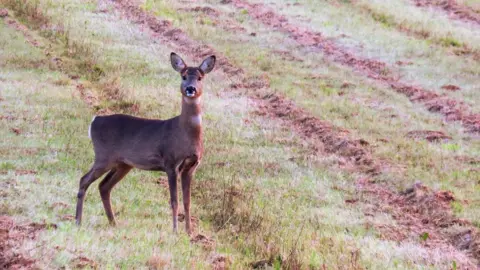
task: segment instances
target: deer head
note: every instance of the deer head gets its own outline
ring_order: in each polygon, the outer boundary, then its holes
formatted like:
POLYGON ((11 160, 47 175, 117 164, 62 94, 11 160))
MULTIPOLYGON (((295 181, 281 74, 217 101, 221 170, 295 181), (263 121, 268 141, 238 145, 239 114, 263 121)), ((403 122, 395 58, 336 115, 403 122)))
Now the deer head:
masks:
POLYGON ((212 55, 208 57, 197 67, 188 67, 182 58, 176 54, 172 52, 170 56, 171 64, 176 71, 180 73, 182 80, 180 89, 183 96, 192 99, 197 98, 201 96, 203 87, 202 84, 202 80, 205 75, 206 74, 213 70, 216 61, 216 57, 212 55))

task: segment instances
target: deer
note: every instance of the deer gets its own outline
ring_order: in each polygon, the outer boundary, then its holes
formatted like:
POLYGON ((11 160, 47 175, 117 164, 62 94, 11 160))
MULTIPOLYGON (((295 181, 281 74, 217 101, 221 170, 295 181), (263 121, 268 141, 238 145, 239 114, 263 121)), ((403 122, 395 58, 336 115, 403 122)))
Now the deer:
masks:
POLYGON ((80 179, 76 210, 76 225, 81 226, 84 199, 88 188, 91 184, 103 175, 107 173, 99 185, 100 196, 110 225, 115 226, 116 222, 112 208, 110 197, 113 187, 120 181, 134 168, 152 171, 161 171, 167 173, 173 224, 173 231, 177 234, 178 212, 177 179, 181 178, 185 220, 185 229, 189 236, 192 232, 190 212, 191 183, 204 151, 202 125, 202 96, 203 90, 202 81, 205 75, 212 71, 215 65, 216 57, 212 55, 204 59, 198 67, 189 67, 181 57, 172 51, 170 55, 170 61, 174 70, 180 73, 181 77, 180 92, 182 97, 180 115, 167 120, 141 118, 123 114, 117 114, 93 117, 89 130, 89 136, 92 140, 95 156, 93 165, 87 173, 80 179))

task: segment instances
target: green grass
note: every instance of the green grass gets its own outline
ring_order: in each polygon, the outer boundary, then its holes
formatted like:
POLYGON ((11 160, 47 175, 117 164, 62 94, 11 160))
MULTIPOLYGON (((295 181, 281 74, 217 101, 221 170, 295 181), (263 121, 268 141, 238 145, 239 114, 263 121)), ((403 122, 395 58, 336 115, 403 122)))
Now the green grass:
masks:
MULTIPOLYGON (((96 13, 94 7, 71 1, 54 2, 42 1, 38 5, 48 13, 49 22, 66 24, 64 32, 57 34, 52 30, 41 30, 44 43, 54 43, 52 55, 61 55, 69 64, 60 70, 52 69, 41 49, 26 45, 22 36, 0 22, 0 33, 9 39, 0 39, 3 64, 0 79, 2 114, 13 114, 16 120, 1 119, 7 128, 0 130, 2 155, 7 152, 1 166, 8 174, 0 174, 9 204, 2 205, 1 213, 14 216, 19 221, 45 221, 58 224, 58 229, 44 231, 37 241, 23 246, 45 268, 73 267, 75 257, 85 256, 95 261, 103 268, 146 268, 150 258, 161 258, 173 269, 209 268, 210 255, 217 253, 227 257, 232 269, 247 268, 252 261, 273 258, 275 266, 292 267, 299 263, 305 268, 387 269, 448 269, 452 264, 452 258, 422 246, 419 239, 398 243, 382 239, 374 225, 395 225, 393 219, 386 213, 379 212, 372 216, 363 215, 370 205, 361 201, 355 205, 345 204, 344 199, 357 196, 353 182, 358 175, 341 172, 335 165, 335 158, 326 156, 310 156, 290 130, 274 120, 257 116, 249 98, 228 91, 231 81, 215 72, 206 80, 205 103, 205 137, 206 153, 194 185, 192 214, 200 219, 200 230, 217 241, 212 251, 191 243, 185 234, 172 235, 167 192, 154 181, 162 174, 134 171, 113 190, 112 201, 118 215, 119 227, 108 227, 95 183, 89 191, 84 209, 84 225, 79 230, 66 218, 74 212, 79 178, 90 166, 93 156, 87 132, 91 117, 98 109, 119 110, 108 98, 114 88, 119 88, 118 104, 139 104, 138 116, 167 118, 179 113, 178 76, 171 68, 167 58, 171 48, 154 42, 136 26, 111 14, 96 13), (81 100, 77 87, 78 82, 101 98, 97 107, 90 107, 81 100), (36 175, 17 175, 14 170, 35 169, 36 175), (28 55, 36 56, 42 65, 31 68, 28 55), (79 82, 69 79, 67 75, 73 72, 82 76, 79 82), (100 74, 91 77, 92 66, 103 70, 100 74), (20 135, 16 135, 10 128, 21 129, 20 135), (24 58, 13 61, 18 54, 24 58)), ((148 9, 178 19, 192 36, 209 38, 209 42, 253 75, 263 68, 270 72, 273 86, 296 100, 307 97, 312 102, 307 108, 322 107, 314 113, 322 113, 340 126, 359 129, 356 133, 374 132, 375 112, 336 97, 341 75, 330 73, 339 70, 329 66, 324 72, 332 76, 333 86, 327 86, 330 82, 320 81, 323 94, 316 97, 327 101, 312 100, 308 84, 298 90, 292 84, 298 76, 308 75, 298 65, 273 57, 267 48, 255 53, 256 43, 248 43, 253 49, 244 51, 237 57, 232 56, 241 49, 234 44, 237 40, 225 32, 223 41, 213 39, 211 24, 194 28, 194 22, 182 14, 162 11, 162 6, 149 2, 148 9), (359 117, 349 121, 341 118, 358 110, 359 117), (291 78, 279 71, 278 67, 293 71, 291 78), (252 58, 261 63, 258 67, 248 63, 252 58), (368 128, 360 129, 366 123, 368 128)), ((386 148, 401 145, 406 153, 397 159, 415 162, 445 154, 440 146, 404 139, 386 148), (408 157, 418 151, 418 160, 408 157)), ((446 147, 445 151, 470 155, 476 151, 469 142, 458 142, 459 148, 446 147)), ((373 91, 359 80, 360 92, 373 91)), ((433 177, 433 173, 420 169, 417 175, 433 177)), ((403 97, 395 96, 401 103, 400 108, 409 107, 403 97)), ((424 126, 423 120, 413 119, 413 123, 424 126)), ((465 207, 462 213, 472 211, 465 207)))
MULTIPOLYGON (((392 66, 393 70, 401 79, 456 98, 469 104, 473 111, 480 112, 477 105, 480 101, 477 94, 478 84, 477 78, 480 73, 478 58, 479 46, 480 42, 478 29, 455 24, 444 16, 412 6, 409 1, 404 0, 386 1, 357 1, 353 4, 343 3, 336 1, 322 1, 300 0, 298 6, 293 5, 286 7, 285 4, 292 1, 281 1, 271 6, 280 14, 284 15, 296 25, 322 32, 328 38, 332 38, 340 45, 361 56, 380 60, 392 66), (452 84, 460 86, 463 90, 454 93, 441 90, 441 85, 452 84), (426 33, 427 39, 413 37, 399 30, 403 28, 407 29, 413 33, 426 33), (407 65, 396 65, 398 61, 412 63, 407 65), (385 27, 386 21, 388 25, 395 24, 399 27, 385 27), (346 20, 345 14, 350 14, 346 20), (462 51, 468 52, 463 55, 462 51)), ((271 3, 271 1, 250 1, 262 3, 271 3)))
MULTIPOLYGON (((249 37, 249 30, 244 34, 226 32, 214 27, 196 25, 194 18, 188 14, 181 14, 177 21, 178 27, 188 30, 190 35, 201 41, 211 44, 235 63, 254 76, 261 74, 269 78, 271 88, 284 94, 320 118, 330 121, 336 125, 351 130, 356 136, 364 138, 374 144, 374 151, 378 157, 407 168, 399 175, 395 170, 390 174, 383 175, 380 179, 400 189, 404 189, 420 179, 424 183, 436 189, 454 190, 456 196, 462 200, 472 196, 477 198, 469 183, 471 178, 479 178, 476 165, 467 165, 463 161, 458 162, 457 157, 464 155, 472 157, 477 156, 480 149, 479 141, 468 139, 469 135, 462 133, 458 125, 445 126, 440 116, 434 115, 412 103, 404 96, 376 86, 371 86, 368 82, 346 70, 326 62, 321 55, 301 52, 297 56, 305 61, 301 63, 282 60, 270 51, 282 49, 295 52, 294 48, 282 48, 286 43, 276 42, 286 37, 257 25, 257 37, 249 37), (448 135, 453 135, 457 146, 454 150, 442 145, 409 139, 405 136, 409 131, 418 129, 437 130, 447 130, 448 135), (355 86, 341 91, 341 87, 346 77, 355 86), (451 174, 458 171, 468 174, 467 178, 451 178, 451 174), (267 61, 270 69, 264 73, 262 61, 267 61), (269 44, 273 49, 266 49, 264 44, 269 44), (309 79, 314 75, 321 79, 309 79), (343 91, 344 95, 334 94, 343 91), (467 184, 468 188, 459 188, 467 184)), ((480 217, 476 202, 467 207, 470 211, 464 216, 476 221, 480 217)), ((248 29, 253 28, 254 22, 244 21, 242 25, 248 29)), ((157 8, 167 4, 162 1, 157 1, 157 8)))

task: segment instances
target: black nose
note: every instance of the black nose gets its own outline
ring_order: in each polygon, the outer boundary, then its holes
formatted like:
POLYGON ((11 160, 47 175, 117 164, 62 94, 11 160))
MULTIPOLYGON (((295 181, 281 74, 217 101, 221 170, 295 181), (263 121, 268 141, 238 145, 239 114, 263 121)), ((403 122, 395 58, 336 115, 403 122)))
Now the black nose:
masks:
POLYGON ((189 86, 185 88, 185 91, 188 96, 193 95, 196 93, 196 88, 192 86, 189 86))
POLYGON ((187 88, 186 86, 186 91, 191 92, 195 92, 196 90, 196 88, 192 86, 188 86, 187 88))

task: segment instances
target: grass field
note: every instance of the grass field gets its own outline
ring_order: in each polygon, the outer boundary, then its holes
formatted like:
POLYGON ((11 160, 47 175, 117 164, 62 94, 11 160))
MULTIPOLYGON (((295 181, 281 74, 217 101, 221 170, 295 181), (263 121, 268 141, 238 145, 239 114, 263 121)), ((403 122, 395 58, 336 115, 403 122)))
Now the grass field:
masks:
MULTIPOLYGON (((480 91, 479 23, 448 16, 441 8, 416 7, 415 1, 278 1, 208 0, 186 1, 156 0, 134 1, 80 0, 0 0, 0 156, 0 230, 0 265, 5 268, 48 269, 248 269, 252 268, 295 269, 477 269, 480 265, 480 91), (180 77, 169 64, 170 51, 178 52, 188 63, 197 64, 207 55, 214 54, 219 58, 216 69, 206 77, 204 95, 205 156, 193 182, 192 209, 195 231, 191 237, 184 233, 181 221, 178 234, 172 233, 166 174, 134 170, 113 190, 112 201, 119 225, 109 227, 95 182, 87 193, 82 228, 74 225, 74 212, 79 179, 93 163, 93 151, 87 130, 93 115, 123 113, 144 117, 166 119, 179 114, 181 106, 180 77), (405 86, 423 88, 438 96, 404 93, 390 83, 392 77, 405 86), (456 111, 446 111, 446 101, 456 111)), ((477 1, 455 1, 463 8, 478 13, 477 1)))

